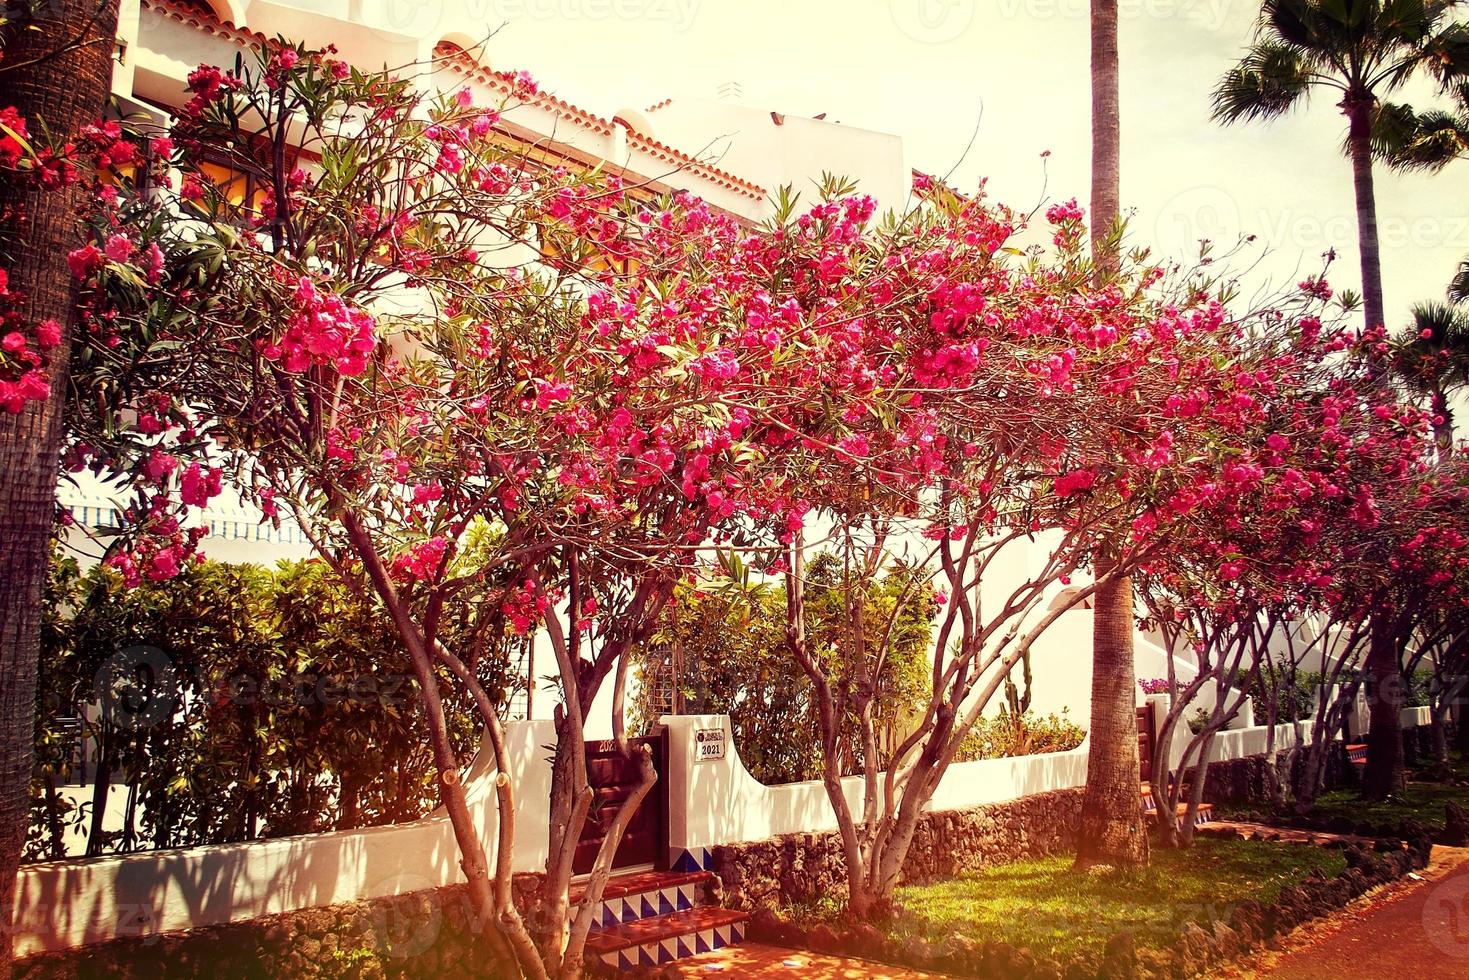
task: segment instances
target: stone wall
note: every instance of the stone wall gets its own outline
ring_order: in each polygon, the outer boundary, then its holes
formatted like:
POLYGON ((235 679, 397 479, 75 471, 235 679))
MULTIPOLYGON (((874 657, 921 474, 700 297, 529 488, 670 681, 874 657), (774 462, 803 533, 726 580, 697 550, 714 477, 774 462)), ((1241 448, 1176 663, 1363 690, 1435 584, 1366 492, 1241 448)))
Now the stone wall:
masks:
MULTIPOLYGON (((1203 800, 1217 804, 1242 804, 1263 803, 1269 801, 1272 775, 1268 756, 1263 754, 1212 762, 1207 771, 1203 800)), ((1327 757, 1325 784, 1328 789, 1355 788, 1360 784, 1357 770, 1347 760, 1343 744, 1339 743, 1333 746, 1327 757)), ((1430 726, 1410 726, 1403 730, 1405 758, 1409 764, 1432 759, 1432 739, 1430 726)), ((1304 762, 1304 753, 1297 752, 1290 778, 1292 785, 1304 762)), ((1281 750, 1277 755, 1282 765, 1289 750, 1281 750)))
MULTIPOLYGON (((917 829, 904 868, 904 881, 927 881, 990 865, 1061 852, 1074 847, 1080 818, 1083 789, 1069 789, 962 810, 925 813, 917 829)), ((761 841, 711 847, 712 869, 720 878, 724 889, 723 905, 748 911, 790 902, 806 902, 825 896, 845 893, 844 858, 837 832, 814 834, 792 834, 761 841)))
MULTIPOLYGON (((276 980, 280 978, 322 978, 328 980, 386 980, 390 978, 493 978, 508 975, 484 943, 464 887, 457 885, 396 896, 278 914, 236 923, 115 941, 56 953, 39 954, 17 961, 14 977, 19 980, 276 980)), ((523 906, 537 876, 516 875, 517 902, 523 906)))

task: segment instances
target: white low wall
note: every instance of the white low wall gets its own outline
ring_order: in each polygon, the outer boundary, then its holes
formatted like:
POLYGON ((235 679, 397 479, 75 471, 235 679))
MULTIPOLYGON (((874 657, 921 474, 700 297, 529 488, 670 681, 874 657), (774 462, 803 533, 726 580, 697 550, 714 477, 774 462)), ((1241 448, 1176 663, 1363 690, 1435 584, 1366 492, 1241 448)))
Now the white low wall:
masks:
MULTIPOLYGON (((443 886, 462 881, 458 851, 448 818, 440 811, 420 820, 399 825, 214 846, 32 864, 20 868, 15 916, 16 955, 247 919, 275 913, 443 886)), ((513 861, 516 871, 543 870, 547 851, 546 827, 550 783, 549 746, 555 738, 551 722, 520 722, 507 725, 507 748, 513 761, 518 832, 513 861)), ((491 855, 498 822, 489 752, 482 752, 465 777, 471 814, 491 855)))
MULTIPOLYGON (((838 827, 822 781, 766 786, 750 775, 740 759, 728 715, 705 716, 666 716, 661 719, 669 734, 670 847, 676 852, 726 843, 759 840, 788 833, 829 831, 838 827), (721 730, 726 748, 723 758, 699 760, 697 735, 700 730, 721 730)), ((1070 752, 952 764, 935 793, 929 809, 956 809, 1014 799, 1022 796, 1085 785, 1087 748, 1085 744, 1070 752)), ((860 815, 864 782, 854 775, 841 781, 849 804, 860 815)))
MULTIPOLYGON (((216 846, 33 864, 22 867, 18 879, 15 949, 18 955, 260 917, 264 915, 444 886, 462 881, 458 851, 447 816, 440 812, 403 825, 216 846)), ((836 822, 821 781, 767 786, 752 778, 740 759, 728 716, 664 716, 669 739, 669 845, 673 862, 685 851, 696 855, 717 844, 760 840, 788 833, 834 831, 836 822), (701 760, 699 732, 718 732, 725 751, 701 760)), ((931 810, 961 809, 1085 785, 1088 745, 1067 752, 952 764, 928 805, 931 810)), ((547 720, 507 725, 518 829, 512 865, 517 872, 544 869, 553 725, 547 720)), ((465 778, 471 813, 491 855, 498 820, 488 753, 482 753, 465 778)), ((1269 729, 1259 726, 1219 733, 1212 759, 1217 762, 1265 752, 1269 729)), ((849 776, 842 783, 850 805, 860 812, 862 780, 849 776)), ((1297 743, 1294 725, 1276 725, 1275 747, 1282 750, 1297 743)), ((1403 709, 1404 726, 1428 724, 1428 708, 1403 709)), ((1185 741, 1181 735, 1174 742, 1175 760, 1185 741)))

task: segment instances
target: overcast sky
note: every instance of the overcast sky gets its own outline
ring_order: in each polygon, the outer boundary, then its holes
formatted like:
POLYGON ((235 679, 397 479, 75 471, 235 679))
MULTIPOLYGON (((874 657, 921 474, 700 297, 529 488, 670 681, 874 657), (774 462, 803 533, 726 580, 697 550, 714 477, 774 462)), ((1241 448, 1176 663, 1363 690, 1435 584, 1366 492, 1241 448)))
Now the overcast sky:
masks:
MULTIPOLYGON (((1026 211, 1042 197, 1087 199, 1089 156, 1089 40, 1087 0, 369 0, 365 5, 388 4, 392 20, 418 31, 504 24, 488 50, 495 68, 528 68, 551 92, 604 114, 670 97, 712 98, 721 82, 739 81, 745 104, 803 115, 827 112, 829 119, 903 136, 910 164, 967 186, 987 175, 993 196, 1026 211)), ((1359 290, 1350 168, 1339 150, 1345 123, 1326 92, 1298 113, 1272 124, 1222 127, 1209 120, 1208 97, 1214 82, 1237 58, 1251 33, 1259 5, 1248 0, 1121 0, 1123 205, 1134 210, 1133 237, 1179 258, 1195 254, 1199 237, 1233 243, 1241 232, 1257 235, 1273 251, 1266 267, 1277 282, 1294 283, 1333 245, 1339 254, 1332 281, 1359 290)), ((1378 199, 1387 307, 1392 327, 1401 323, 1413 301, 1439 297, 1459 258, 1469 253, 1469 161, 1435 176, 1378 174, 1378 199)), ((1409 93, 1419 101, 1432 93, 1426 88, 1409 93)))

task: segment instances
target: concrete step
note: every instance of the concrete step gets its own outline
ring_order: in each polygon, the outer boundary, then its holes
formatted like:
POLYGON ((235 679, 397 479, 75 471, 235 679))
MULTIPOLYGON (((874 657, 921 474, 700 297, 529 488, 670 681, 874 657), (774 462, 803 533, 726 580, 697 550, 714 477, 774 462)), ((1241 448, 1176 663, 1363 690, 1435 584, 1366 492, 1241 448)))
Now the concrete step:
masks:
MULTIPOLYGON (((1144 813, 1150 815, 1155 814, 1157 808, 1149 786, 1144 784, 1141 794, 1141 805, 1144 813)), ((1213 820, 1213 811, 1212 804, 1207 802, 1201 802, 1195 817, 1195 826, 1200 826, 1213 820)), ((1187 804, 1181 802, 1174 808, 1180 829, 1187 814, 1187 804)))

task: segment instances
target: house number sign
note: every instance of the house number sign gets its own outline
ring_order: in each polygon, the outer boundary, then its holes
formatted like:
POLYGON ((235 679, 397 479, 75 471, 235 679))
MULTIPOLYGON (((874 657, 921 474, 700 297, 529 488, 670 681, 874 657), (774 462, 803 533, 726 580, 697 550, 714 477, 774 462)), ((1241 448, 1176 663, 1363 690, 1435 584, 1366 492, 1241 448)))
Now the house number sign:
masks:
POLYGON ((723 728, 695 729, 696 751, 696 760, 701 762, 719 760, 725 758, 726 746, 726 734, 723 728))

